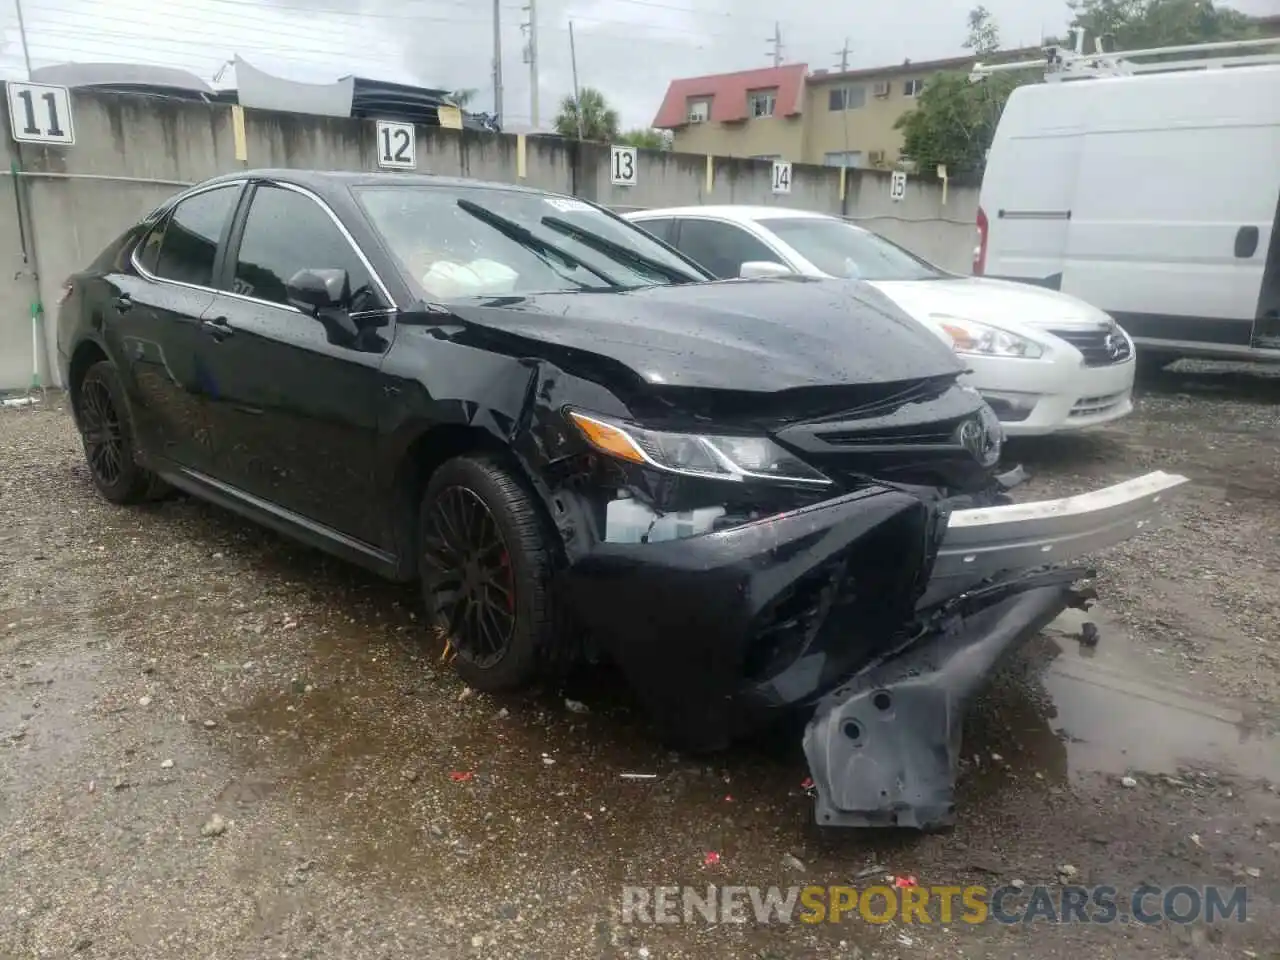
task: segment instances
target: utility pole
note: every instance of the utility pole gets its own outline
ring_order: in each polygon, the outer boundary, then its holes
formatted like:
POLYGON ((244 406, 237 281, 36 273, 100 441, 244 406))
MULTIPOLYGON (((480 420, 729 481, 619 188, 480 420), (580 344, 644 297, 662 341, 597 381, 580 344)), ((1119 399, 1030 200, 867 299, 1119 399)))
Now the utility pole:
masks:
POLYGON ((574 37, 573 21, 570 20, 568 26, 571 55, 571 65, 578 138, 580 140, 584 139, 583 133, 584 129, 576 60, 576 49, 574 37))
POLYGON ((22 8, 21 0, 14 0, 16 9, 19 34, 28 81, 32 79, 32 68, 28 45, 22 8))
POLYGON ((780 28, 780 23, 775 20, 775 29, 773 37, 768 39, 766 42, 772 45, 773 48, 770 54, 772 58, 774 67, 780 67, 783 57, 783 45, 780 28))
POLYGON ((846 37, 843 48, 835 54, 840 58, 839 67, 839 71, 843 73, 848 71, 848 59, 850 51, 848 39, 846 37))
POLYGON ((525 61, 530 67, 530 85, 531 119, 534 130, 539 129, 539 97, 536 0, 529 0, 528 5, 522 8, 528 12, 528 21, 521 26, 527 30, 528 39, 525 49, 525 61))
POLYGON ((501 49, 501 33, 500 0, 493 0, 493 66, 492 73, 494 92, 494 106, 495 116, 499 124, 501 124, 503 115, 503 91, 501 49))

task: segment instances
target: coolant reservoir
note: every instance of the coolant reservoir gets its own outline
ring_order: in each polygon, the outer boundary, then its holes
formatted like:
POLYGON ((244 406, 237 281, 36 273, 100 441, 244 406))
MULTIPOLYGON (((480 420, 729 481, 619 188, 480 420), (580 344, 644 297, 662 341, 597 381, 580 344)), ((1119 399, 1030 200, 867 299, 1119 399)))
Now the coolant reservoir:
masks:
POLYGON ((716 520, 726 514, 723 505, 660 515, 628 494, 610 502, 606 509, 606 522, 605 541, 617 543, 630 543, 655 542, 684 538, 710 532, 716 520))

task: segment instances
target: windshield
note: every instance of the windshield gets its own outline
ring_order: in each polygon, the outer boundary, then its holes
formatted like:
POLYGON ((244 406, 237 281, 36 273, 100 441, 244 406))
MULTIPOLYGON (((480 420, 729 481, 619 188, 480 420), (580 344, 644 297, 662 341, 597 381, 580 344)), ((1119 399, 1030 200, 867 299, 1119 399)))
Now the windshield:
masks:
POLYGON ((702 282, 709 278, 640 229, 589 204, 567 197, 495 188, 408 184, 353 187, 353 192, 379 234, 427 301, 444 302, 472 297, 584 290, 613 290, 679 282, 702 282))
POLYGON ((772 218, 761 221, 761 226, 773 233, 824 273, 835 277, 876 281, 925 280, 942 278, 944 274, 932 265, 877 235, 841 220, 826 218, 810 217, 806 218, 772 218))

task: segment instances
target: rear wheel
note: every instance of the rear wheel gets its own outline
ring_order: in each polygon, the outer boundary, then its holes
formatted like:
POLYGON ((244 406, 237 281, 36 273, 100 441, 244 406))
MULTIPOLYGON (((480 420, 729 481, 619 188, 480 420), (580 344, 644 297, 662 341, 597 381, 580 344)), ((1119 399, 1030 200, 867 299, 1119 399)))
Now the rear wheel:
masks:
POLYGON ((467 684, 484 691, 510 690, 526 685, 537 676, 541 662, 554 640, 551 589, 552 558, 548 526, 529 492, 504 466, 489 457, 461 457, 446 462, 433 473, 421 504, 419 524, 419 565, 428 620, 443 630, 456 655, 455 666, 467 684))
POLYGON ((76 413, 86 459, 94 484, 106 499, 116 504, 131 504, 159 498, 170 489, 159 477, 135 461, 136 442, 116 369, 112 363, 104 360, 93 364, 85 373, 76 395, 76 413))

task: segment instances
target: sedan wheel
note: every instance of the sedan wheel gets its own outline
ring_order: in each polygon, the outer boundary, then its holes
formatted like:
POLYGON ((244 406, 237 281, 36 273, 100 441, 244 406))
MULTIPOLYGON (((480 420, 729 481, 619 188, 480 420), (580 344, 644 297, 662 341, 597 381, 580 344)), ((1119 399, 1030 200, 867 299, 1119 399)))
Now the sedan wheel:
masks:
POLYGON ((493 692, 524 686, 536 677, 554 640, 551 592, 551 560, 549 526, 528 491, 506 466, 490 458, 459 457, 440 466, 431 477, 420 508, 418 536, 420 577, 429 621, 442 630, 456 655, 455 667, 469 686, 493 692))
POLYGON ((89 470, 95 485, 105 498, 114 503, 127 504, 156 499, 168 493, 170 488, 158 477, 135 461, 135 439, 115 367, 107 360, 92 365, 85 374, 75 394, 75 413, 89 470))

